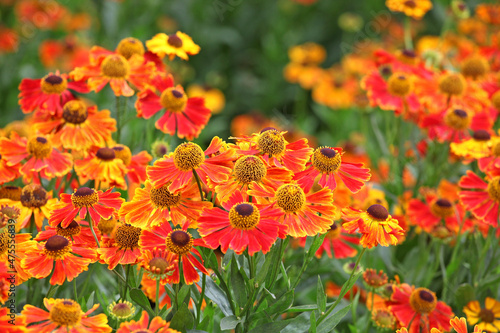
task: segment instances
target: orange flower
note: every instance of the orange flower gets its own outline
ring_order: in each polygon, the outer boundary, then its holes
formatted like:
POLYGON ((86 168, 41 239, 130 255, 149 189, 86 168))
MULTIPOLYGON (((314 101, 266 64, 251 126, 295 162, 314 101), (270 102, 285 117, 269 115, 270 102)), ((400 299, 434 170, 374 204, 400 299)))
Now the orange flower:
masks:
POLYGON ((19 169, 21 165, 19 164, 9 165, 7 160, 0 155, 0 184, 3 184, 11 181, 15 179, 19 176, 19 169))
POLYGON ((0 309, 0 332, 19 333, 27 333, 26 326, 26 320, 24 316, 20 316, 16 314, 14 318, 11 317, 10 308, 4 307, 0 309), (12 323, 13 319, 14 321, 14 326, 12 323))
POLYGON ((466 314, 468 323, 471 325, 477 324, 479 331, 498 332, 500 331, 500 302, 490 297, 486 297, 484 309, 480 304, 479 301, 471 301, 463 308, 463 312, 466 314))
POLYGON ((66 153, 62 153, 53 147, 49 138, 41 136, 33 137, 29 141, 25 138, 21 138, 16 132, 11 133, 11 139, 3 138, 0 139, 0 155, 7 161, 7 165, 13 166, 25 160, 24 164, 19 170, 24 177, 26 182, 34 181, 40 183, 37 173, 43 178, 48 179, 55 177, 61 177, 68 173, 72 167, 72 158, 70 154, 66 153))
POLYGON ((346 222, 342 225, 350 234, 357 230, 362 234, 360 241, 361 245, 366 248, 371 248, 379 245, 386 246, 398 244, 398 238, 404 236, 404 231, 400 226, 397 220, 392 218, 385 207, 378 204, 376 204, 369 207, 366 212, 348 207, 342 210, 342 217, 346 222))
POLYGON ((277 220, 288 226, 288 234, 294 237, 314 236, 318 234, 327 232, 330 228, 332 221, 339 217, 336 208, 332 203, 333 201, 332 192, 327 189, 322 189, 314 193, 308 192, 300 184, 292 183, 281 185, 277 190, 270 188, 265 188, 259 185, 255 185, 254 190, 248 191, 248 194, 254 197, 258 200, 263 197, 271 201, 275 207, 280 209, 281 215, 277 220))
MULTIPOLYGON (((40 231, 37 235, 35 239, 37 241, 42 241, 46 240, 55 235, 63 236, 67 238, 75 244, 84 245, 88 248, 92 248, 97 246, 96 242, 86 221, 79 221, 73 220, 65 229, 59 224, 55 227, 48 225, 46 226, 44 231, 40 231)), ((99 240, 100 237, 99 230, 96 230, 97 236, 99 240)))
POLYGON ((431 0, 386 0, 386 5, 391 11, 398 12, 403 12, 405 15, 413 18, 419 20, 433 7, 431 0))
POLYGON ((19 285, 31 278, 32 276, 22 265, 22 260, 27 256, 27 252, 35 247, 36 242, 31 240, 31 234, 25 233, 20 234, 16 232, 14 243, 16 247, 15 252, 14 261, 12 261, 12 254, 9 258, 9 250, 12 243, 11 235, 5 227, 0 233, 0 262, 9 263, 9 270, 16 272, 15 276, 16 280, 14 284, 19 285))
POLYGON ((53 273, 49 284, 56 285, 62 285, 66 280, 71 281, 84 271, 88 270, 88 265, 94 261, 96 257, 95 250, 82 247, 74 244, 66 238, 58 235, 54 235, 48 239, 43 243, 38 243, 26 252, 26 256, 22 261, 22 266, 37 279, 41 279, 46 277, 53 273))
POLYGON ((7 53, 9 53, 17 51, 19 42, 19 37, 15 30, 8 28, 4 27, 0 27, 0 54, 7 53))
POLYGON ((120 196, 119 192, 112 193, 112 188, 104 192, 86 187, 81 187, 71 195, 63 193, 61 195, 61 202, 55 205, 49 219, 49 224, 53 226, 61 224, 61 228, 66 228, 74 219, 78 214, 80 219, 84 219, 88 212, 94 224, 96 225, 100 222, 101 218, 107 219, 110 218, 115 210, 119 209, 124 200, 120 196))
MULTIPOLYGON (((320 258, 325 252, 329 258, 335 257, 337 259, 342 259, 352 257, 354 257, 358 252, 355 246, 359 244, 359 237, 345 235, 341 232, 345 232, 345 230, 342 226, 335 222, 332 223, 330 227, 324 240, 322 244, 318 249, 315 254, 316 258, 320 258)), ((303 237, 300 241, 301 246, 305 247, 306 243, 307 237, 303 237)))
POLYGON ((490 4, 479 4, 476 8, 476 16, 484 22, 495 25, 500 25, 500 5, 490 4))
POLYGON ((20 22, 27 21, 33 24, 36 28, 43 29, 55 29, 62 20, 65 15, 67 15, 67 8, 57 3, 48 3, 42 0, 24 0, 16 2, 15 11, 20 22))
POLYGON ((90 48, 73 35, 68 35, 62 40, 55 40, 47 39, 41 42, 39 49, 39 54, 40 60, 45 68, 58 68, 64 71, 69 71, 76 67, 87 65, 90 48))
POLYGON ((160 317, 154 317, 149 323, 149 316, 146 311, 143 311, 141 317, 137 322, 133 320, 126 322, 121 323, 119 328, 116 333, 141 332, 167 333, 181 333, 176 330, 169 328, 169 323, 164 320, 160 317))
POLYGON ((134 196, 132 200, 123 204, 118 214, 125 219, 125 222, 137 227, 144 229, 148 229, 159 224, 164 220, 175 220, 182 224, 186 222, 193 222, 197 220, 203 210, 212 206, 210 202, 199 201, 199 191, 196 183, 192 183, 175 192, 168 191, 168 184, 158 188, 154 188, 150 181, 146 181, 145 188, 137 188, 134 196))
POLYGON ((196 84, 192 84, 187 88, 186 92, 189 97, 200 97, 204 98, 205 102, 205 106, 210 110, 212 114, 217 114, 221 112, 224 108, 225 104, 225 97, 221 90, 213 87, 207 86, 206 85, 202 86, 196 84))
MULTIPOLYGON (((156 280, 159 279, 161 284, 164 285, 171 282, 173 272, 178 264, 178 263, 174 258, 174 254, 166 250, 143 250, 141 254, 140 263, 141 270, 143 267, 150 279, 156 280)), ((160 308, 162 307, 160 303, 160 308)))
POLYGON ((115 149, 105 147, 101 148, 95 147, 96 148, 89 152, 89 156, 82 160, 75 161, 75 170, 81 181, 80 183, 84 184, 89 180, 94 180, 97 188, 105 189, 114 186, 123 189, 127 188, 125 177, 127 169, 122 159, 116 157, 115 149))
POLYGON ((80 151, 85 151, 94 146, 101 147, 111 140, 111 133, 116 131, 116 121, 110 117, 110 111, 106 110, 98 111, 96 106, 92 106, 88 107, 83 101, 74 99, 65 103, 63 108, 62 117, 46 117, 34 119, 33 129, 42 134, 51 134, 51 140, 55 146, 80 151))
POLYGON ((471 138, 458 142, 452 142, 450 145, 450 149, 453 154, 469 159, 479 159, 490 156, 490 147, 497 143, 500 138, 496 136, 492 137, 488 131, 484 130, 476 130, 471 138))
POLYGON ((66 299, 49 299, 45 298, 44 303, 45 307, 49 312, 38 308, 28 304, 24 306, 22 314, 26 319, 26 324, 29 325, 27 332, 32 333, 69 332, 70 333, 109 333, 113 331, 107 324, 107 318, 105 314, 101 314, 91 317, 88 316, 99 307, 99 304, 94 305, 90 310, 84 313, 78 303, 72 300, 66 299))
POLYGON ((109 83, 113 91, 116 96, 130 96, 134 95, 134 90, 130 87, 129 83, 139 89, 145 88, 149 81, 149 78, 155 73, 155 67, 153 63, 144 61, 144 57, 140 55, 135 54, 128 59, 119 54, 94 45, 90 52, 90 65, 76 68, 70 73, 70 77, 77 81, 86 80, 90 90, 99 92, 109 83))
POLYGON ((147 175, 156 189, 168 184, 168 191, 174 192, 191 182, 195 171, 203 184, 207 185, 207 177, 214 183, 226 181, 231 171, 232 165, 235 155, 235 150, 226 148, 226 143, 218 137, 214 137, 207 149, 204 152, 199 145, 191 142, 182 143, 176 148, 174 152, 156 161, 153 166, 147 167, 147 175))
POLYGON ((141 235, 141 229, 127 224, 123 224, 118 227, 113 237, 103 236, 101 243, 101 247, 97 249, 97 253, 99 254, 101 261, 107 264, 109 269, 112 270, 119 264, 125 265, 126 264, 136 264, 139 260, 140 254, 139 243, 139 239, 141 235))
POLYGON ((184 60, 188 60, 188 55, 194 55, 199 53, 200 49, 198 45, 194 43, 191 37, 184 33, 177 31, 175 34, 169 35, 162 33, 157 34, 150 40, 146 41, 146 45, 149 51, 153 52, 161 58, 168 54, 170 60, 172 60, 177 56, 184 60))

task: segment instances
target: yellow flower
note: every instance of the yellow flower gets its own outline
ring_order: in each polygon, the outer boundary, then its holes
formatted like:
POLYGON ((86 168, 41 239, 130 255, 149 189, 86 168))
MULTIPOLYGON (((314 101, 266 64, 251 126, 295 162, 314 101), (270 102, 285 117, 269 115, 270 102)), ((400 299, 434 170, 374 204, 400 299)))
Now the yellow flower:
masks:
POLYGON ((403 12, 405 15, 413 18, 419 20, 432 8, 432 4, 430 0, 386 0, 386 5, 391 11, 398 12, 403 12))
POLYGON ((188 60, 188 55, 194 55, 199 53, 200 49, 198 45, 194 43, 191 37, 184 33, 177 31, 175 34, 167 35, 164 33, 160 33, 156 35, 150 40, 149 39, 146 43, 148 50, 156 54, 161 58, 168 54, 170 60, 173 60, 175 56, 177 56, 185 60, 188 60))

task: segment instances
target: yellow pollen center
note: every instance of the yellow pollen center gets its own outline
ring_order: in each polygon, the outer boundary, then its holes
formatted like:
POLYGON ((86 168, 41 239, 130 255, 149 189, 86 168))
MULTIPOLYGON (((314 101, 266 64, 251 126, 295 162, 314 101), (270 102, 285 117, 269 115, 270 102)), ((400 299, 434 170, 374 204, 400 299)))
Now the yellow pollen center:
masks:
POLYGON ((258 139, 257 144, 257 148, 264 154, 271 156, 279 156, 284 152, 286 148, 286 144, 285 140, 283 136, 280 132, 275 129, 270 129, 261 133, 258 139))
POLYGON ((164 90, 161 95, 160 100, 161 105, 168 110, 175 113, 183 112, 187 104, 188 99, 186 94, 182 91, 173 87, 164 90))
POLYGON ((377 326, 381 328, 389 329, 393 329, 395 324, 395 318, 390 311, 383 309, 378 309, 373 312, 372 318, 376 325, 377 326))
POLYGON ((305 194, 303 190, 298 185, 292 184, 284 184, 278 188, 275 194, 276 202, 278 206, 288 213, 294 213, 302 209, 305 204, 306 200, 305 194))
POLYGON ((120 145, 117 145, 112 148, 115 154, 115 157, 122 160, 126 166, 130 165, 132 157, 132 154, 130 148, 124 145, 118 144, 120 145))
POLYGON ((149 261, 149 266, 148 270, 153 273, 159 275, 161 275, 170 271, 174 268, 174 266, 166 260, 163 258, 159 257, 155 257, 149 261))
POLYGON ((0 256, 7 252, 8 247, 9 249, 9 244, 10 238, 6 228, 1 232, 0 233, 0 256))
POLYGON ((465 88, 466 83, 464 77, 460 74, 456 74, 450 73, 452 74, 447 74, 443 76, 440 80, 439 84, 439 88, 442 93, 449 95, 461 95, 465 88))
POLYGON ((41 87, 42 91, 46 94, 60 94, 67 89, 67 80, 64 78, 60 76, 56 75, 46 75, 41 81, 41 87))
POLYGON ((99 198, 98 193, 93 189, 91 189, 87 187, 81 187, 71 195, 71 199, 74 206, 79 208, 84 207, 89 207, 93 205, 98 202, 99 198))
POLYGON ((258 209, 253 204, 249 203, 241 203, 234 206, 230 209, 229 216, 229 220, 232 227, 236 229, 243 230, 250 230, 255 228, 258 224, 260 220, 260 213, 258 209))
POLYGON ((435 294, 431 291, 425 288, 416 288, 412 293, 410 297, 410 304, 413 309, 418 313, 422 314, 426 314, 432 312, 435 308, 437 304, 437 300, 435 294))
POLYGON ((487 74, 489 70, 489 66, 488 62, 485 58, 478 56, 472 56, 464 61, 461 68, 461 72, 465 77, 469 77, 475 80, 487 74))
POLYGON ((487 190, 489 195, 491 199, 497 202, 500 202, 500 177, 496 177, 492 179, 488 184, 487 190))
POLYGON ((315 150, 311 158, 311 162, 315 169, 316 169, 322 173, 332 173, 336 171, 340 168, 341 164, 341 155, 333 149, 326 147, 320 147, 315 150))
POLYGON ((399 73, 393 73, 389 78, 387 82, 388 88, 389 93, 394 96, 400 97, 404 97, 408 95, 411 90, 411 83, 409 79, 406 75, 399 73))
POLYGON ((80 322, 82 315, 81 308, 79 304, 71 300, 61 300, 54 305, 50 311, 49 317, 51 321, 61 326, 66 327, 72 327, 76 325, 80 322))
POLYGON ((1 187, 0 188, 0 199, 9 199, 15 201, 20 201, 22 190, 20 187, 14 186, 3 186, 1 187))
POLYGON ((63 108, 63 112, 62 116, 66 123, 69 123, 77 125, 85 122, 88 116, 87 106, 82 101, 78 100, 71 100, 66 103, 63 108))
POLYGON ((52 151, 52 146, 51 142, 47 139, 43 137, 35 137, 29 140, 27 149, 28 153, 35 157, 37 159, 41 159, 49 157, 52 151))
POLYGON ((54 235, 47 240, 44 246, 44 251, 47 256, 53 259, 58 259, 64 257, 71 249, 70 243, 69 243, 68 239, 62 236, 58 235, 54 235))
POLYGON ((445 124, 451 128, 457 130, 464 130, 468 128, 470 124, 471 120, 466 111, 459 109, 449 109, 445 115, 444 120, 445 124))
POLYGON ((62 228, 60 224, 56 227, 56 234, 62 236, 67 237, 67 238, 79 235, 81 230, 81 225, 80 227, 79 223, 74 220, 65 228, 62 228))
POLYGON ((109 218, 111 219, 101 219, 101 220, 97 226, 101 233, 106 234, 110 234, 114 229, 116 225, 116 219, 113 217, 109 218))
POLYGON ((126 58, 121 55, 113 54, 106 57, 101 64, 101 71, 104 76, 115 79, 125 79, 128 75, 130 68, 126 58))
POLYGON ((431 212, 436 216, 442 218, 446 218, 452 216, 453 216, 454 212, 453 206, 451 202, 449 200, 445 199, 438 199, 431 204, 431 212))
POLYGON ((266 167, 264 163, 260 158, 253 156, 241 156, 236 162, 234 168, 234 175, 237 181, 244 184, 248 184, 253 181, 258 182, 262 180, 266 176, 267 172, 266 167))
POLYGON ((150 198, 154 205, 158 208, 164 209, 170 207, 174 207, 178 205, 181 199, 180 193, 175 195, 168 191, 168 187, 170 183, 159 188, 151 188, 150 193, 150 198))
POLYGON ((49 198, 45 189, 41 185, 33 184, 29 184, 23 188, 21 195, 20 200, 23 206, 33 209, 42 207, 46 204, 49 198))
POLYGON ((131 226, 131 225, 126 224, 121 226, 117 229, 115 237, 115 241, 121 249, 133 249, 138 248, 139 239, 141 234, 141 228, 131 226))
POLYGON ((142 55, 140 56, 144 55, 145 51, 145 50, 144 46, 141 41, 135 38, 131 37, 128 38, 122 39, 119 43, 117 47, 116 52, 128 60, 130 58, 135 54, 142 55))
POLYGON ((169 233, 166 238, 166 246, 169 251, 180 256, 184 255, 190 252, 193 246, 194 241, 191 234, 181 229, 175 229, 169 233))
POLYGON ((173 158, 175 166, 179 169, 183 171, 189 171, 197 168, 205 161, 205 156, 203 151, 200 146, 194 143, 190 142, 186 142, 181 144, 175 149, 173 158))

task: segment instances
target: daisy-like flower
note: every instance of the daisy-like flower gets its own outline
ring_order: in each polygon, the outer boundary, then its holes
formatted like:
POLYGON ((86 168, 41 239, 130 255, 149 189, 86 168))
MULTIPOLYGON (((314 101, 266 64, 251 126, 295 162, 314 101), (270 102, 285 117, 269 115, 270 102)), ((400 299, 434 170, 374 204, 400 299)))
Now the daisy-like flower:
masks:
POLYGON ((88 316, 99 307, 99 304, 94 305, 90 310, 84 313, 78 303, 69 299, 50 299, 44 298, 44 305, 48 312, 44 310, 28 304, 23 308, 22 315, 26 318, 27 332, 32 333, 66 332, 73 333, 108 333, 112 332, 112 328, 107 325, 107 318, 105 314, 101 314, 91 317, 88 316))
POLYGON ((184 60, 188 60, 188 55, 195 55, 199 53, 200 49, 198 45, 194 43, 191 37, 184 33, 177 31, 175 34, 167 35, 164 33, 160 33, 156 35, 150 40, 146 41, 147 49, 162 58, 168 55, 170 60, 173 60, 177 56, 184 60))
POLYGON ((473 134, 472 138, 466 139, 462 141, 458 142, 451 142, 450 147, 451 152, 458 156, 463 157, 469 159, 478 159, 490 156, 490 147, 500 140, 500 138, 496 136, 492 137, 488 131, 484 130, 476 130, 473 134))
POLYGON ((467 317, 467 321, 471 326, 476 324, 480 331, 496 332, 500 332, 500 302, 490 297, 486 297, 485 302, 485 308, 481 307, 479 301, 472 301, 467 304, 463 309, 463 311, 467 317))
POLYGON ((25 186, 22 190, 19 204, 15 205, 20 209, 20 214, 17 220, 16 229, 18 230, 28 227, 33 216, 37 230, 41 230, 44 219, 49 217, 51 209, 50 207, 58 200, 52 197, 52 192, 48 193, 41 185, 35 184, 30 184, 25 186))
POLYGON ((281 212, 278 221, 284 224, 288 227, 288 234, 294 237, 314 236, 318 234, 327 232, 330 228, 332 221, 339 217, 338 211, 332 203, 333 201, 332 192, 326 188, 313 193, 306 191, 303 186, 295 183, 281 185, 277 190, 270 188, 265 188, 259 185, 255 185, 254 190, 248 191, 248 194, 258 198, 265 197, 281 212))
POLYGON ((259 133, 255 133, 248 137, 236 137, 232 139, 238 139, 238 153, 248 155, 259 155, 265 160, 267 164, 282 168, 286 168, 293 172, 298 172, 304 170, 305 165, 309 158, 312 150, 309 146, 306 138, 290 143, 284 137, 285 131, 279 131, 272 127, 266 127, 259 133))
POLYGON ((7 161, 7 165, 12 166, 20 163, 26 159, 19 171, 24 177, 27 183, 34 179, 39 182, 37 172, 42 178, 49 179, 56 177, 62 177, 70 171, 73 165, 72 156, 67 153, 62 153, 54 148, 49 138, 42 136, 37 136, 30 139, 20 137, 17 133, 13 132, 10 139, 4 138, 0 138, 0 156, 7 161))
MULTIPOLYGON (((190 284, 197 283, 200 279, 195 267, 201 272, 208 275, 208 272, 203 265, 203 261, 200 252, 193 246, 200 246, 207 247, 203 239, 194 238, 187 230, 189 223, 185 223, 182 228, 172 229, 168 221, 163 221, 159 226, 155 226, 149 230, 144 230, 140 238, 139 245, 142 250, 166 250, 174 254, 173 259, 182 265, 185 283, 190 284)), ((180 280, 179 267, 176 267, 172 275, 172 283, 179 283, 180 280)))
POLYGON ((174 86, 173 78, 171 75, 163 76, 158 75, 152 82, 152 86, 146 89, 139 94, 135 105, 139 116, 149 119, 161 110, 165 110, 165 113, 156 121, 155 125, 159 130, 172 136, 176 135, 182 139, 192 140, 198 137, 210 118, 211 112, 205 105, 204 99, 200 97, 188 97, 180 85, 174 86))
POLYGON ((121 323, 119 328, 116 333, 142 332, 161 333, 180 333, 179 331, 169 328, 169 323, 164 320, 160 317, 153 317, 150 323, 149 316, 146 311, 143 311, 141 317, 138 321, 133 320, 126 322, 121 323))
POLYGON ((82 184, 90 180, 94 180, 97 188, 105 189, 114 186, 123 189, 127 189, 127 184, 125 180, 125 176, 128 171, 122 159, 116 157, 116 152, 112 148, 102 147, 90 152, 88 157, 84 159, 75 161, 75 170, 80 179, 82 184))
POLYGON ((159 188, 169 183, 168 190, 174 192, 188 184, 192 180, 195 171, 202 182, 207 186, 207 176, 211 181, 216 183, 226 181, 231 173, 232 163, 235 157, 235 151, 230 148, 226 148, 224 141, 218 137, 214 137, 207 149, 204 152, 199 145, 191 142, 182 143, 176 148, 174 152, 156 161, 153 166, 147 167, 147 174, 154 187, 159 188))
POLYGON ((19 333, 27 333, 26 326, 26 320, 24 316, 20 316, 16 315, 14 319, 11 317, 10 308, 4 307, 0 307, 0 332, 19 333), (14 320, 14 326, 12 321, 14 320))
MULTIPOLYGON (((457 333, 468 333, 467 320, 463 317, 460 318, 456 317, 450 320, 450 324, 457 333)), ((484 330, 480 329, 479 325, 475 325, 472 333, 482 333, 483 331, 484 330)), ((445 333, 437 329, 433 328, 432 328, 430 333, 445 333)))
POLYGON ((118 227, 115 234, 111 237, 104 236, 101 242, 101 247, 96 250, 99 255, 102 262, 108 264, 108 269, 112 270, 119 264, 125 265, 126 264, 136 264, 140 258, 139 239, 141 235, 141 229, 127 224, 123 224, 118 227))
POLYGON ((364 271, 363 275, 363 279, 365 283, 369 286, 373 288, 378 288, 383 286, 387 284, 388 280, 388 278, 386 274, 381 270, 377 273, 376 269, 368 268, 364 271))
POLYGON ((385 309, 375 309, 377 310, 373 310, 371 318, 374 324, 378 329, 383 330, 393 330, 396 323, 396 319, 392 313, 389 310, 385 309))
POLYGON ((147 178, 146 169, 149 163, 152 159, 152 156, 147 151, 142 151, 135 155, 132 155, 130 148, 122 144, 118 144, 112 147, 115 153, 115 157, 122 160, 127 170, 127 176, 129 185, 136 184, 141 184, 145 182, 147 178))
POLYGON ((424 288, 415 288, 405 283, 398 286, 393 286, 394 291, 391 297, 389 308, 397 319, 399 323, 402 327, 407 327, 409 333, 429 333, 432 328, 436 328, 441 330, 448 331, 451 329, 450 320, 453 315, 451 308, 442 301, 437 301, 435 293, 428 289, 424 288))
POLYGON ((321 175, 318 184, 323 188, 329 188, 332 192, 337 186, 337 176, 341 180, 352 193, 358 192, 370 178, 370 169, 364 168, 362 163, 349 163, 342 160, 343 151, 342 148, 322 147, 318 147, 314 152, 304 171, 297 173, 294 178, 304 189, 306 193, 310 191, 317 176, 321 175))
POLYGON ((274 167, 268 167, 260 156, 247 155, 243 155, 236 160, 231 174, 228 180, 224 182, 210 187, 215 187, 215 191, 217 194, 217 198, 222 202, 227 201, 235 191, 239 190, 247 200, 246 191, 253 189, 253 184, 261 184, 266 187, 269 186, 275 189, 285 183, 289 183, 292 179, 293 173, 286 169, 274 167))
POLYGON ((95 250, 75 245, 64 236, 54 235, 42 243, 38 243, 26 252, 26 256, 22 261, 22 265, 34 278, 41 279, 47 277, 53 272, 53 274, 50 280, 50 284, 55 285, 62 285, 66 280, 71 281, 84 271, 88 270, 88 265, 94 261, 96 257, 95 250))
POLYGON ((122 321, 127 319, 135 315, 135 310, 136 312, 135 306, 131 303, 127 301, 121 301, 121 300, 117 302, 113 301, 108 307, 108 312, 110 316, 117 320, 122 321))
POLYGON ((110 218, 115 210, 119 209, 124 200, 120 196, 119 192, 112 192, 112 188, 104 192, 86 187, 81 187, 71 195, 63 193, 61 195, 61 202, 55 205, 49 219, 49 224, 53 226, 61 224, 61 228, 66 228, 74 219, 78 214, 80 219, 84 219, 88 212, 94 224, 96 225, 100 222, 101 218, 107 219, 110 218))
POLYGON ((466 175, 461 178, 458 185, 465 190, 459 192, 459 197, 465 208, 473 213, 478 219, 482 219, 489 224, 494 227, 498 225, 500 193, 500 177, 498 176, 490 179, 486 182, 470 170, 468 170, 466 175))
MULTIPOLYGON (((96 247, 96 243, 91 231, 88 226, 88 222, 84 221, 79 221, 73 220, 65 229, 60 224, 55 227, 48 225, 46 226, 44 231, 40 231, 36 236, 35 241, 42 241, 46 240, 55 235, 63 236, 67 238, 75 244, 84 245, 87 247, 93 248, 96 247)), ((96 237, 100 238, 99 233, 96 237)))
POLYGON ((90 65, 83 67, 79 67, 75 69, 70 73, 70 77, 78 81, 82 80, 86 80, 88 86, 91 91, 99 92, 109 83, 113 91, 116 96, 130 96, 134 95, 134 91, 129 84, 131 84, 139 89, 145 88, 149 79, 155 73, 155 67, 153 63, 144 61, 144 57, 137 54, 132 55, 128 60, 120 54, 110 51, 98 46, 94 46, 90 52, 90 65))
POLYGON ((134 196, 132 200, 123 204, 118 214, 125 219, 125 222, 137 227, 144 229, 148 229, 159 224, 164 220, 175 220, 182 224, 187 221, 192 222, 197 220, 203 210, 212 206, 210 202, 200 201, 198 188, 196 183, 192 183, 173 193, 168 190, 168 184, 158 188, 154 188, 150 181, 146 181, 145 188, 137 188, 134 196))
POLYGON ((236 191, 229 200, 222 204, 224 209, 214 208, 205 210, 202 215, 198 220, 198 230, 208 247, 215 249, 221 246, 222 253, 226 253, 229 248, 233 250, 238 254, 243 253, 248 247, 248 253, 252 256, 257 252, 262 251, 264 254, 268 252, 278 237, 285 238, 287 229, 286 225, 280 223, 276 220, 282 214, 280 210, 267 205, 258 205, 247 202, 243 197, 242 192, 236 191))
POLYGON ((386 5, 391 11, 396 12, 403 12, 405 15, 413 18, 419 20, 433 7, 431 0, 386 0, 386 5))
POLYGON ((116 131, 116 121, 110 117, 110 111, 106 110, 98 111, 96 106, 86 106, 84 102, 80 100, 75 99, 67 102, 63 105, 62 117, 45 117, 37 119, 36 118, 32 128, 42 134, 51 135, 51 142, 57 147, 61 147, 78 151, 85 151, 94 146, 103 147, 111 138, 111 133, 116 131))
POLYGON ((396 245, 401 237, 404 236, 404 231, 399 224, 397 220, 392 217, 384 206, 378 204, 374 204, 365 211, 355 209, 349 207, 342 210, 342 218, 346 221, 343 226, 347 232, 352 233, 357 230, 362 234, 360 241, 361 245, 366 248, 371 248, 380 244, 383 246, 396 245))
POLYGON ((75 98, 69 89, 82 93, 87 93, 88 89, 85 82, 68 81, 68 75, 56 73, 56 74, 51 73, 41 79, 23 79, 19 87, 20 92, 19 97, 19 102, 21 109, 24 113, 30 113, 39 109, 42 114, 49 114, 61 117, 63 110, 63 105, 68 101, 75 98))
POLYGON ((140 266, 145 269, 146 274, 152 279, 156 280, 160 280, 160 284, 164 285, 171 282, 171 278, 173 273, 175 269, 178 264, 174 258, 174 254, 166 250, 156 250, 143 250, 142 255, 140 259, 140 266))
POLYGON ((15 284, 19 285, 32 277, 31 273, 26 270, 22 265, 22 261, 27 255, 28 251, 35 247, 36 243, 35 241, 31 240, 31 234, 25 233, 16 233, 14 241, 15 247, 15 252, 14 261, 8 259, 12 259, 12 253, 9 258, 9 250, 13 240, 10 233, 8 231, 5 227, 0 233, 0 262, 8 263, 9 267, 9 271, 15 271, 15 284))
MULTIPOLYGON (((358 252, 355 246, 359 244, 359 238, 354 236, 344 234, 345 230, 340 224, 334 222, 331 225, 323 242, 314 255, 318 258, 322 258, 321 257, 325 252, 329 258, 335 257, 337 259, 342 259, 352 257, 354 257, 358 252)), ((301 246, 305 247, 306 243, 307 237, 302 237, 300 243, 301 246)))

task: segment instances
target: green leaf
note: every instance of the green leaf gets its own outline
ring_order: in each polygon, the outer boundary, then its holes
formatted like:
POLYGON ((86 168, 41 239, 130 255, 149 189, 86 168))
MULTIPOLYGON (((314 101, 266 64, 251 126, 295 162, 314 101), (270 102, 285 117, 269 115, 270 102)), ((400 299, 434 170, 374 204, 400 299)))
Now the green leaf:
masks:
POLYGON ((192 314, 189 310, 187 304, 183 303, 180 307, 179 309, 174 315, 170 322, 170 328, 178 330, 182 332, 186 332, 186 330, 193 328, 194 324, 194 319, 192 314))
POLYGON ((231 280, 231 285, 235 302, 236 302, 239 307, 243 307, 247 300, 246 288, 244 280, 238 268, 238 265, 236 255, 233 255, 231 262, 231 270, 230 274, 231 280))
POLYGON ((317 333, 316 321, 316 317, 315 312, 312 312, 311 315, 310 320, 311 326, 309 330, 309 333, 317 333))
POLYGON ((206 297, 210 299, 217 304, 225 316, 233 315, 233 312, 225 293, 223 291, 218 285, 214 283, 212 279, 206 279, 206 288, 205 293, 206 297))
POLYGON ((320 312, 325 312, 326 308, 326 294, 323 287, 320 276, 318 274, 317 291, 317 299, 316 303, 318 308, 320 312))
POLYGON ((147 311, 149 315, 153 316, 154 314, 153 310, 147 297, 142 290, 135 288, 130 290, 130 295, 131 299, 145 310, 147 311))
POLYGON ((349 304, 349 305, 330 315, 317 326, 317 333, 327 333, 332 331, 345 316, 349 311, 352 305, 353 304, 349 304))
POLYGON ((461 308, 471 301, 475 299, 475 291, 473 287, 469 284, 462 284, 456 289, 455 296, 456 302, 460 309, 461 308))
POLYGON ((186 285, 182 286, 178 294, 178 300, 179 304, 183 303, 186 301, 186 297, 187 298, 189 302, 190 291, 190 287, 189 285, 186 285))
POLYGON ((285 327, 281 333, 290 333, 303 332, 307 332, 311 325, 310 322, 310 316, 308 313, 304 313, 294 318, 290 324, 285 327))
POLYGON ((47 294, 46 298, 53 298, 53 296, 54 296, 56 292, 59 287, 57 284, 50 292, 50 293, 47 294))
POLYGON ((289 320, 278 321, 261 325, 249 331, 249 333, 253 333, 272 332, 279 332, 294 321, 294 319, 287 319, 289 320))
POLYGON ((269 315, 276 314, 280 314, 284 312, 292 306, 294 299, 294 290, 290 290, 280 297, 275 303, 270 306, 268 311, 266 311, 269 315))
POLYGON ((89 296, 86 302, 86 306, 87 310, 92 308, 95 303, 95 291, 92 291, 92 292, 89 296))
POLYGON ((223 318, 222 319, 220 322, 220 326, 221 330, 230 330, 235 329, 237 325, 244 322, 244 320, 233 315, 229 316, 227 316, 223 318))
POLYGON ((352 289, 353 286, 361 275, 362 275, 363 272, 361 272, 354 274, 354 275, 349 284, 348 285, 349 280, 347 281, 346 282, 342 287, 339 295, 338 298, 343 298, 348 291, 352 289))
POLYGON ((272 247, 272 248, 270 252, 265 255, 265 259, 264 263, 261 268, 258 272, 256 278, 257 282, 260 286, 265 279, 266 281, 266 285, 270 285, 271 273, 270 275, 272 264, 276 264, 278 260, 279 252, 279 247, 277 243, 272 247))

